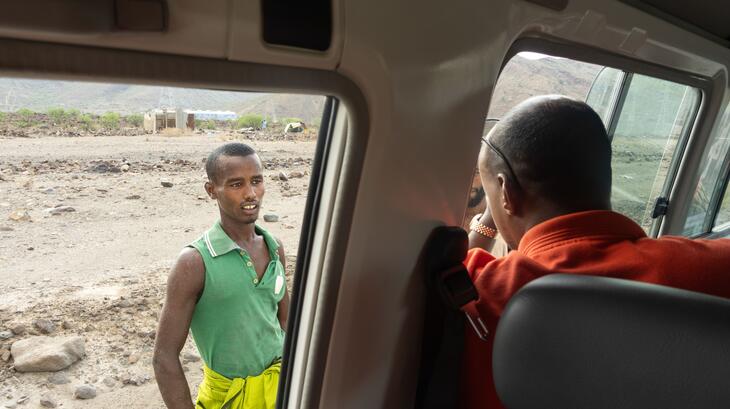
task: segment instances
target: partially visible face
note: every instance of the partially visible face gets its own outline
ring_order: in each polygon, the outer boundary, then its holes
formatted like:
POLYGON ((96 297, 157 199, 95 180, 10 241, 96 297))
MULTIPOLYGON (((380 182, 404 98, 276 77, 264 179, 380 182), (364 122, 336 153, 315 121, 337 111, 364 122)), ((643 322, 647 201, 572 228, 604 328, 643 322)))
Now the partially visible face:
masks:
MULTIPOLYGON (((484 189, 487 201, 487 205, 491 215, 500 234, 511 249, 516 249, 521 238, 515 217, 511 212, 505 198, 505 193, 503 183, 505 179, 505 174, 493 171, 495 167, 490 165, 490 161, 500 160, 497 156, 486 143, 482 143, 482 146, 479 157, 479 169, 481 181, 484 189)), ((487 137, 492 136, 495 126, 487 137)))
POLYGON ((211 198, 217 200, 222 215, 241 223, 249 224, 254 222, 258 219, 263 197, 265 193, 264 181, 261 162, 257 154, 253 154, 244 157, 238 156, 222 156, 218 158, 216 177, 214 181, 207 182, 205 188, 211 198))

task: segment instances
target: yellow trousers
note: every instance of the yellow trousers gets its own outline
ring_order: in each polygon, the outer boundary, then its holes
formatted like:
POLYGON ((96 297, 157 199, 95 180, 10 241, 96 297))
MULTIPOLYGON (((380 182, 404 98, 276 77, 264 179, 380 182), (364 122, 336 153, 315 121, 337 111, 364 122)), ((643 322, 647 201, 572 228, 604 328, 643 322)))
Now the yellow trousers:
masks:
POLYGON ((196 409, 274 409, 276 403, 278 384, 281 367, 281 362, 276 362, 259 375, 240 378, 230 379, 219 374, 206 366, 204 366, 204 378, 199 388, 196 404, 196 409))

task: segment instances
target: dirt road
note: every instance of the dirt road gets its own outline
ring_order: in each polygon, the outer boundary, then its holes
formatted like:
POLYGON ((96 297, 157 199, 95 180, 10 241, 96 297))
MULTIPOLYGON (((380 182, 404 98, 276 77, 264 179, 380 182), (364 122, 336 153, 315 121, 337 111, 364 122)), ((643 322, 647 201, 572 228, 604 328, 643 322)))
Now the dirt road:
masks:
MULTIPOLYGON (((43 317, 57 324, 52 335, 80 334, 86 338, 86 357, 66 370, 70 383, 57 385, 48 380, 49 373, 23 374, 12 370, 12 358, 0 362, 0 404, 12 405, 27 396, 28 407, 38 407, 41 394, 49 394, 64 407, 112 407, 123 401, 128 408, 162 407, 151 366, 151 352, 167 271, 181 249, 196 238, 217 219, 217 206, 204 194, 204 157, 227 138, 200 135, 173 137, 156 136, 11 138, 0 140, 0 316, 0 332, 19 324, 29 331, 0 341, 0 356, 13 342, 37 331, 32 324, 43 317), (73 389, 84 382, 96 386, 98 397, 85 401, 73 399, 73 389)), ((263 202, 262 214, 276 214, 280 221, 260 224, 282 240, 287 253, 287 271, 293 270, 315 142, 311 141, 245 141, 257 149, 264 162, 267 193, 263 202), (278 178, 280 172, 292 176, 286 182, 278 178)), ((200 361, 190 341, 186 347, 188 377, 193 387, 200 378, 200 361)))

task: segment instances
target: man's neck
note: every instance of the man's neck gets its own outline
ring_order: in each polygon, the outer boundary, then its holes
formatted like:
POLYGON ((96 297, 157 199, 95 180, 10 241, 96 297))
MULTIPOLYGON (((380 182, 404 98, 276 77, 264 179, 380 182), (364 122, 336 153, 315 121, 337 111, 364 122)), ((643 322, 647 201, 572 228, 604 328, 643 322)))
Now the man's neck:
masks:
POLYGON ((221 225, 224 231, 229 237, 233 241, 240 245, 244 243, 250 243, 256 239, 255 227, 255 223, 242 223, 231 219, 221 214, 221 225))

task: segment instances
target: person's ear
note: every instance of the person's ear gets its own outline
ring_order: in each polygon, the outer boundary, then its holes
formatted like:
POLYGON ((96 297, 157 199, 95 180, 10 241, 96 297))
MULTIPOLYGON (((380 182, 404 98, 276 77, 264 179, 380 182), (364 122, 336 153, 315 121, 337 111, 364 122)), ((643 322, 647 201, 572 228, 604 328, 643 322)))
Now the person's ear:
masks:
POLYGON ((215 200, 217 199, 217 195, 215 191, 214 186, 210 181, 206 181, 208 182, 205 182, 204 187, 206 192, 210 198, 215 200))
POLYGON ((497 178, 500 189, 500 203, 494 204, 502 207, 506 215, 513 216, 518 215, 519 211, 519 196, 515 188, 513 181, 503 173, 498 173, 497 178))

